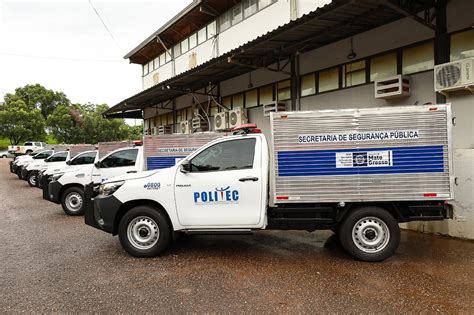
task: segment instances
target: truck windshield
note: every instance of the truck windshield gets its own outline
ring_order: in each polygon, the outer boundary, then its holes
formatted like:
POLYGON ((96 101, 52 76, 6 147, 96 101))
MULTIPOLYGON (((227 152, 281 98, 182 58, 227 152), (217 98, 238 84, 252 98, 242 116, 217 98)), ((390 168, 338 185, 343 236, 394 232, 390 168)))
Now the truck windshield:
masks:
POLYGON ((74 158, 69 162, 69 165, 78 165, 93 164, 95 160, 97 153, 98 152, 86 152, 80 154, 74 158))

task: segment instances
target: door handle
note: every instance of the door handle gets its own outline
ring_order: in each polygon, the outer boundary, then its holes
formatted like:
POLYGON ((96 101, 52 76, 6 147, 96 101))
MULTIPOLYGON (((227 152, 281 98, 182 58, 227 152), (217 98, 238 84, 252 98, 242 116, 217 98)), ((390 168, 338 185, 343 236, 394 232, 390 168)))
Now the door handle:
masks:
POLYGON ((128 171, 125 173, 137 173, 137 171, 128 171))
POLYGON ((258 178, 256 177, 249 177, 251 176, 247 177, 241 178, 239 180, 240 182, 251 181, 258 181, 258 178))

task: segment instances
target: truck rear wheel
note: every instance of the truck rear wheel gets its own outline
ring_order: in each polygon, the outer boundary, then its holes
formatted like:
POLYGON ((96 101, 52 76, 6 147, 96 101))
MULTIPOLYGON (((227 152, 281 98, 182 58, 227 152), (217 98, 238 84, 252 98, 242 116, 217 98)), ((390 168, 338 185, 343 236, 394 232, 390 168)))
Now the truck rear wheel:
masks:
POLYGON ((158 210, 148 206, 138 206, 133 208, 124 215, 120 221, 118 231, 119 238, 122 246, 130 255, 137 257, 154 257, 162 253, 169 245, 171 238, 171 228, 166 217, 158 210))
POLYGON ((34 187, 37 185, 37 179, 36 172, 32 171, 34 172, 29 172, 28 176, 27 177, 27 181, 29 185, 29 186, 34 187))
POLYGON ((82 188, 76 187, 70 187, 63 192, 61 198, 61 202, 63 210, 66 214, 74 216, 83 215, 84 213, 84 193, 82 188))
POLYGON ((360 260, 373 262, 382 261, 394 254, 399 244, 400 238, 400 230, 397 222, 393 216, 385 209, 377 207, 364 207, 355 210, 346 216, 339 229, 339 238, 344 249, 353 257, 360 260))

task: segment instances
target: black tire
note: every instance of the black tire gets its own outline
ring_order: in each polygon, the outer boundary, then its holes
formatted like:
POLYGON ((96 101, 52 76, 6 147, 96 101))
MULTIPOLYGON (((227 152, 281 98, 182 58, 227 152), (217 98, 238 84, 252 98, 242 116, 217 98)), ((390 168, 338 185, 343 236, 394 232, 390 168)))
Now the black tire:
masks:
POLYGON ((19 179, 21 179, 21 172, 22 168, 20 166, 18 169, 17 167, 17 172, 16 172, 19 179))
POLYGON ((28 150, 24 153, 26 153, 26 155, 28 155, 32 153, 34 151, 30 150, 28 150))
POLYGON ((137 206, 128 211, 122 218, 119 223, 118 234, 122 247, 131 255, 137 257, 155 257, 162 253, 169 246, 171 239, 171 227, 166 217, 161 210, 146 206, 137 206))
POLYGON ((2 155, 2 158, 7 158, 7 155, 3 154, 5 155, 2 155))
POLYGON ((83 215, 85 210, 84 207, 84 192, 82 188, 76 187, 70 187, 63 192, 61 196, 61 204, 64 212, 69 215, 76 216, 83 215))
POLYGON ((398 247, 400 240, 400 230, 396 219, 386 210, 379 207, 369 206, 356 209, 347 215, 340 226, 339 231, 339 238, 342 246, 351 256, 359 260, 373 262, 383 261, 392 255, 398 247))
POLYGON ((27 177, 27 181, 30 187, 36 187, 37 183, 37 176, 36 172, 32 171, 30 172, 29 172, 27 177))

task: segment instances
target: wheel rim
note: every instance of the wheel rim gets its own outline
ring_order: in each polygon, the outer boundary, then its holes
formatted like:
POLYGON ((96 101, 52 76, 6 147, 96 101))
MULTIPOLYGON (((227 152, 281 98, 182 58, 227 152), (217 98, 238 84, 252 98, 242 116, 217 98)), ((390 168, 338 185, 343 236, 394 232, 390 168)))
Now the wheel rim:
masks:
POLYGON ((34 176, 30 176, 30 184, 34 186, 36 185, 36 176, 32 175, 34 176))
POLYGON ((129 241, 134 247, 138 249, 145 250, 152 248, 158 241, 160 233, 159 228, 157 224, 152 218, 145 216, 140 216, 135 218, 128 224, 127 231, 127 236, 129 241))
POLYGON ((375 217, 364 217, 359 220, 354 226, 352 232, 352 238, 354 243, 357 247, 359 249, 366 253, 376 253, 382 251, 387 245, 390 239, 390 233, 387 225, 384 221, 379 218, 375 217))
POLYGON ((69 210, 73 212, 76 212, 80 210, 82 206, 83 201, 82 197, 79 193, 75 192, 71 192, 73 193, 69 193, 66 197, 66 202, 65 202, 68 209, 69 210))

